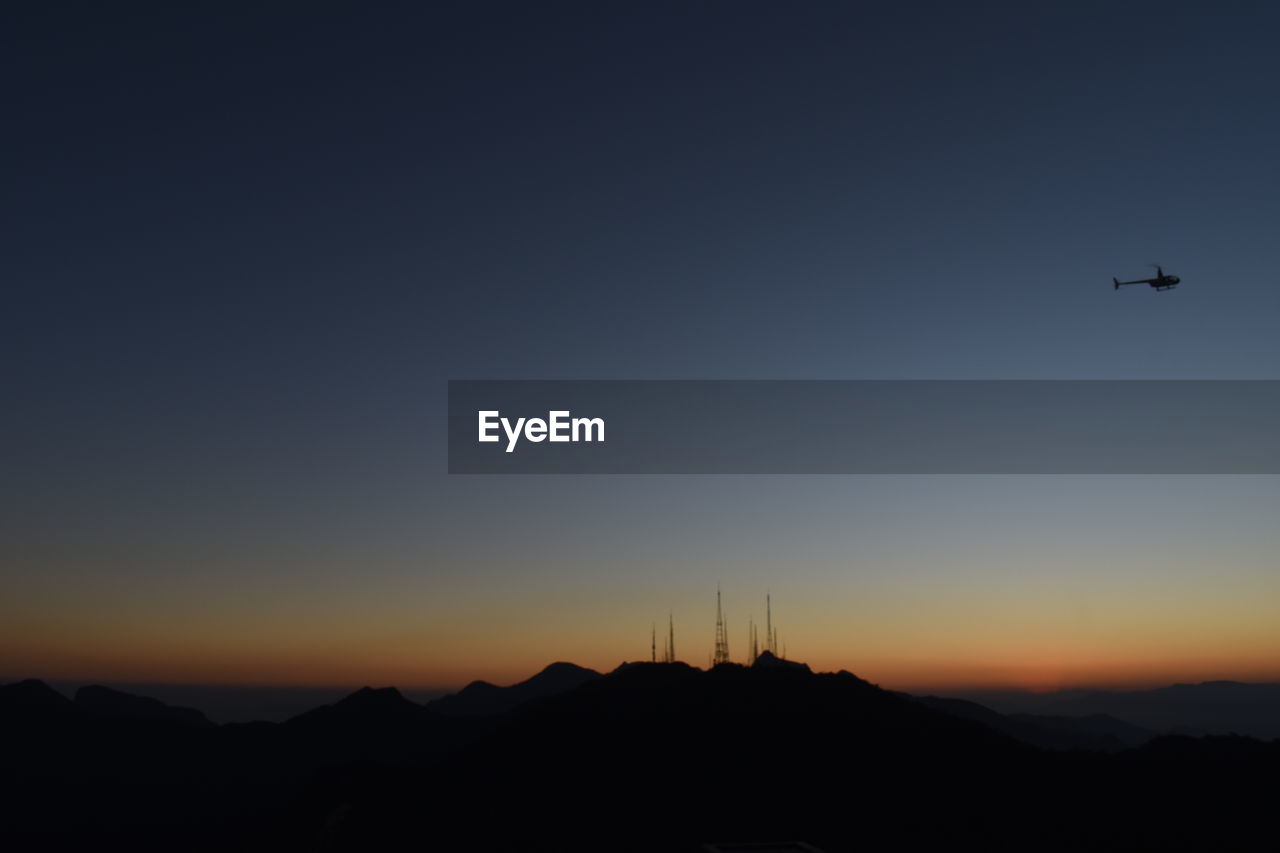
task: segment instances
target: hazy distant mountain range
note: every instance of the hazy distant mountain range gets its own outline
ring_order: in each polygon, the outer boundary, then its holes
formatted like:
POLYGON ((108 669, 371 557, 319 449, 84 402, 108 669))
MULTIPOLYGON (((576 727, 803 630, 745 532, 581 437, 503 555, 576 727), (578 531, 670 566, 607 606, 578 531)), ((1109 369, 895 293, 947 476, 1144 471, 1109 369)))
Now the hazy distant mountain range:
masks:
POLYGON ((1034 837, 1036 849, 1204 849, 1258 841, 1280 771, 1280 743, 1241 737, 1174 737, 1095 710, 1104 702, 1128 702, 1139 708, 1212 708, 1218 715, 1268 694, 1264 686, 1211 684, 1132 694, 1074 695, 1082 715, 1062 714, 1060 705, 1006 714, 967 700, 890 693, 845 672, 822 674, 765 655, 753 668, 727 664, 705 672, 682 664, 625 664, 606 674, 560 662, 509 688, 476 681, 455 694, 419 705, 392 688, 365 688, 282 722, 215 725, 198 711, 103 687, 83 687, 70 699, 37 680, 0 686, 0 747, 6 757, 0 788, 5 833, 24 847, 52 849, 125 844, 134 849, 366 850, 463 833, 470 848, 681 850, 712 838, 804 838, 821 850, 862 849, 871 844, 950 846, 961 843, 1012 849, 1034 837))
POLYGON ((1266 739, 1280 738, 1280 684, 1213 681, 1197 684, 1177 684, 1156 689, 1119 691, 1078 689, 1039 694, 1022 691, 970 691, 959 695, 1006 714, 1031 713, 1044 715, 1078 717, 1096 715, 1114 716, 1154 732, 1184 733, 1196 735, 1234 733, 1266 739))

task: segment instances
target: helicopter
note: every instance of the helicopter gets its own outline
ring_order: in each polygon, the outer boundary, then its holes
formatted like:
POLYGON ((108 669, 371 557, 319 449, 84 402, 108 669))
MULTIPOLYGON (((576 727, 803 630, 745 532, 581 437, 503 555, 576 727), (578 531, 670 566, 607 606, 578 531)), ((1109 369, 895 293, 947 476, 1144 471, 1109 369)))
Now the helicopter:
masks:
POLYGON ((1118 290, 1120 286, 1125 285, 1143 283, 1147 283, 1157 291, 1173 289, 1181 280, 1178 276, 1164 274, 1162 269, 1159 265, 1151 264, 1157 268, 1157 276, 1154 278, 1121 282, 1113 278, 1114 289, 1118 290))

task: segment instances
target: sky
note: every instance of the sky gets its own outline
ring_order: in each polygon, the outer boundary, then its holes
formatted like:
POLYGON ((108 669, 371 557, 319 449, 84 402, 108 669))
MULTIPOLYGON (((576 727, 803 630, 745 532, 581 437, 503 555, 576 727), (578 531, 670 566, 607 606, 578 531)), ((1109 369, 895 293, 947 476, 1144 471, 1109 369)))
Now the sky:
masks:
POLYGON ((0 421, 0 676, 130 682, 451 687, 479 678, 509 684, 558 659, 602 669, 649 656, 651 626, 674 620, 679 657, 704 666, 713 648, 716 586, 722 590, 734 658, 745 655, 747 619, 763 620, 766 593, 789 657, 893 687, 1140 685, 1211 679, 1280 680, 1278 478, 1238 477, 471 477, 446 474, 446 381, 456 379, 1280 379, 1275 231, 1280 212, 1280 62, 1272 43, 1280 9, 1261 3, 703 3, 53 4, 6 10, 1 32, 6 135, 0 357, 5 403, 0 421), (1183 279, 1178 290, 1112 289, 1110 278, 1144 278, 1153 262, 1183 279))

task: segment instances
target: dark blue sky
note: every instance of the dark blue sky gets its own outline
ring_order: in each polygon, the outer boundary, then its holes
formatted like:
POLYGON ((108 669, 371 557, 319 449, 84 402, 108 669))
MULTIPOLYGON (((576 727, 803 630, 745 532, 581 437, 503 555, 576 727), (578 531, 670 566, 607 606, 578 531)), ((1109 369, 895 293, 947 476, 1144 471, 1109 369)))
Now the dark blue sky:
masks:
MULTIPOLYGON (((1216 522, 1234 531, 1236 569, 1251 578, 1275 541, 1268 522, 1235 527, 1275 501, 1272 479, 1159 481, 952 483, 864 479, 468 480, 444 476, 444 381, 455 378, 1277 378, 1280 65, 1274 46, 1280 10, 1266 4, 1072 3, 1050 4, 274 4, 41 4, 4 13, 6 179, 3 266, 5 580, 12 640, 28 649, 0 670, 174 678, 174 663, 138 652, 183 636, 194 677, 287 679, 291 661, 319 654, 321 626, 345 625, 348 677, 400 641, 431 645, 419 683, 456 677, 441 661, 469 654, 504 673, 507 659, 468 633, 505 592, 537 655, 581 656, 592 620, 565 629, 586 608, 646 649, 648 620, 721 582, 752 598, 770 584, 813 613, 810 644, 832 660, 855 643, 817 603, 879 583, 896 596, 905 540, 921 547, 919 563, 1011 567, 1008 512, 1061 547, 1062 494, 1089 536, 1121 535, 1105 505, 1139 515, 1130 546, 1216 522), (1110 290, 1110 277, 1139 278, 1153 261, 1184 278, 1178 291, 1110 290), (218 643, 229 634, 260 650, 261 670, 218 643), (881 522, 848 534, 858 522, 831 507, 875 507, 881 522), (947 537, 959 529, 972 539, 959 556, 947 537), (844 587, 831 574, 856 563, 844 587)), ((1057 553, 1042 584, 1016 600, 1031 610, 1076 559, 1057 553)), ((967 577, 985 607, 1011 588, 983 570, 967 577)), ((1130 604, 1126 587, 1082 596, 1130 604)), ((1280 648, 1270 633, 1249 648, 1280 648)))

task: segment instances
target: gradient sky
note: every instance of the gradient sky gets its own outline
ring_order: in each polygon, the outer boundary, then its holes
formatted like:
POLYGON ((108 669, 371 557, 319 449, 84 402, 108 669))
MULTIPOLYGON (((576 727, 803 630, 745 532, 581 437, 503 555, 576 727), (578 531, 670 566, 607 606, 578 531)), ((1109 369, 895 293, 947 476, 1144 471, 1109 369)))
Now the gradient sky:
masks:
POLYGON ((716 584, 723 588, 733 654, 745 652, 747 617, 762 619, 766 590, 789 656, 892 686, 1150 684, 1218 678, 1280 679, 1280 477, 451 477, 445 474, 445 381, 466 378, 941 378, 1280 379, 1280 264, 1274 251, 1280 215, 1280 7, 1256 3, 717 3, 617 4, 39 4, 3 13, 5 191, 3 238, 0 675, 112 681, 440 686, 519 679, 557 658, 601 668, 648 656, 650 625, 674 614, 680 657, 704 666, 712 648, 716 584), (1177 291, 1111 290, 1110 277, 1139 278, 1157 261, 1184 279, 1177 291))

